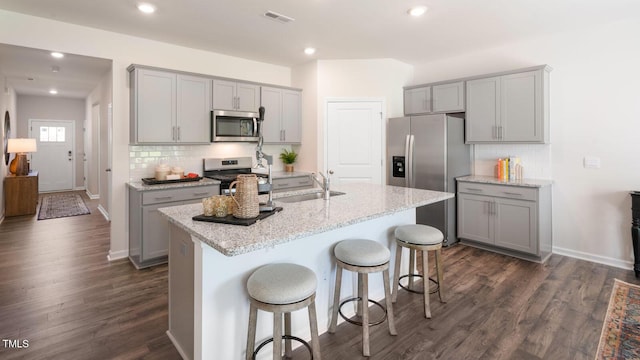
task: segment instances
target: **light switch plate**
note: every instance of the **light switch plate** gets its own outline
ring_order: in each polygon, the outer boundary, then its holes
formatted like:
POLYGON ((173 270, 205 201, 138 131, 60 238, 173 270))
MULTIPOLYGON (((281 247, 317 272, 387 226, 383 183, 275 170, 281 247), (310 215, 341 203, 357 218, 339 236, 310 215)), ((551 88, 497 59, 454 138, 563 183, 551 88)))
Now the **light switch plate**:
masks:
POLYGON ((601 160, 599 157, 589 156, 585 156, 583 162, 584 169, 585 168, 590 168, 597 169, 601 167, 601 160))

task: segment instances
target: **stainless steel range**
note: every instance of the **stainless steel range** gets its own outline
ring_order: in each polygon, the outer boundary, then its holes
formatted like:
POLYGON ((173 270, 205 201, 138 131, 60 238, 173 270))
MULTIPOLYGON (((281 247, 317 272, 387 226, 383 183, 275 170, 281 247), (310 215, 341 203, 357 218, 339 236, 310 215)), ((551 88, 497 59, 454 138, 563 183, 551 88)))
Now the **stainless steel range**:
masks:
MULTIPOLYGON (((248 174, 252 173, 252 157, 238 157, 236 158, 208 158, 203 160, 203 176, 212 179, 221 181, 220 188, 220 195, 229 195, 229 185, 236 180, 237 175, 242 174, 248 174)), ((257 176, 267 178, 268 174, 262 174, 256 173, 257 176)))

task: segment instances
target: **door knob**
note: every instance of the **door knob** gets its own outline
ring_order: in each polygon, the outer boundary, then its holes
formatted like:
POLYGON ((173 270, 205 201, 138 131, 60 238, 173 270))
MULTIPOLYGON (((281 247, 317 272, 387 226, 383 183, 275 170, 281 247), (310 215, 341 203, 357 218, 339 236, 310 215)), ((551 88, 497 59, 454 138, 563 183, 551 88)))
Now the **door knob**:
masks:
POLYGON ((111 172, 111 170, 112 169, 109 168, 105 169, 105 172, 111 172))

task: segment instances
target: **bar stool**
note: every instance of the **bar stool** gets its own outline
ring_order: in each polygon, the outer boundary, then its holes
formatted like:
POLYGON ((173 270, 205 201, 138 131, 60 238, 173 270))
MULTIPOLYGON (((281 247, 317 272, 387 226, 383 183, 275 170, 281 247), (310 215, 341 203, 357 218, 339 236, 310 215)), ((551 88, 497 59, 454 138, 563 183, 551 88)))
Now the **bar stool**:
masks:
POLYGON ((395 230, 395 235, 397 247, 396 254, 394 274, 394 285, 393 302, 395 303, 397 299, 398 287, 401 287, 410 292, 424 294, 424 312, 426 318, 431 318, 429 294, 438 292, 440 302, 444 303, 442 289, 443 281, 443 273, 441 257, 442 242, 444 237, 441 231, 433 227, 419 224, 398 226, 395 230), (410 269, 408 275, 399 276, 402 250, 402 248, 406 248, 410 249, 410 269), (428 251, 435 251, 435 255, 437 278, 437 282, 429 278, 428 255, 428 251), (416 251, 422 251, 423 269, 424 276, 413 272, 415 267, 416 251), (423 278, 423 291, 413 290, 413 277, 419 277, 423 278), (409 283, 407 287, 400 284, 400 279, 409 277, 409 283), (429 292, 429 282, 434 282, 437 286, 433 291, 429 292))
POLYGON ((291 339, 300 342, 309 350, 312 359, 321 360, 320 352, 316 311, 315 306, 315 294, 317 283, 316 277, 313 271, 301 265, 283 263, 263 266, 252 273, 247 282, 247 289, 250 296, 250 312, 246 356, 247 360, 255 359, 258 352, 268 343, 273 342, 273 359, 282 359, 282 339, 285 339, 285 355, 291 358, 291 339), (306 341, 291 335, 291 312, 308 307, 311 335, 311 347, 306 341), (257 321, 257 309, 274 313, 273 338, 264 340, 254 352, 257 321), (285 325, 284 336, 282 332, 282 317, 283 313, 285 325))
POLYGON ((363 356, 370 356, 369 335, 369 326, 377 325, 387 320, 390 334, 397 335, 393 313, 389 282, 389 268, 390 252, 384 245, 372 240, 355 239, 340 241, 334 248, 334 254, 337 260, 337 268, 332 317, 329 332, 335 334, 338 314, 349 322, 363 327, 363 356), (348 299, 339 304, 343 269, 358 273, 358 297, 348 299), (386 309, 379 303, 368 298, 368 274, 382 271, 385 295, 386 309), (346 302, 358 301, 357 312, 363 317, 361 322, 350 319, 343 315, 341 308, 346 302), (384 317, 380 321, 370 322, 368 306, 369 301, 385 311, 384 317))

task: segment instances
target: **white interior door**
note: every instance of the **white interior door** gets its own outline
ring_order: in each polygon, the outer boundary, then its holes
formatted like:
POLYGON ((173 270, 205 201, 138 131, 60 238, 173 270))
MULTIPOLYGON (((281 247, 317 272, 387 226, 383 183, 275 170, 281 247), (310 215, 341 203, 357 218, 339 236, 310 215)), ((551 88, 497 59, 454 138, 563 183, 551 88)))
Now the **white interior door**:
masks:
POLYGON ((363 182, 381 184, 383 176, 382 155, 382 134, 383 122, 382 101, 329 101, 327 108, 327 168, 334 171, 332 181, 337 184, 351 182, 363 182))
POLYGON ((38 171, 39 179, 39 191, 43 192, 72 190, 74 186, 73 182, 74 172, 74 122, 61 120, 30 120, 30 137, 36 138, 37 148, 37 152, 31 154, 31 169, 38 171))

